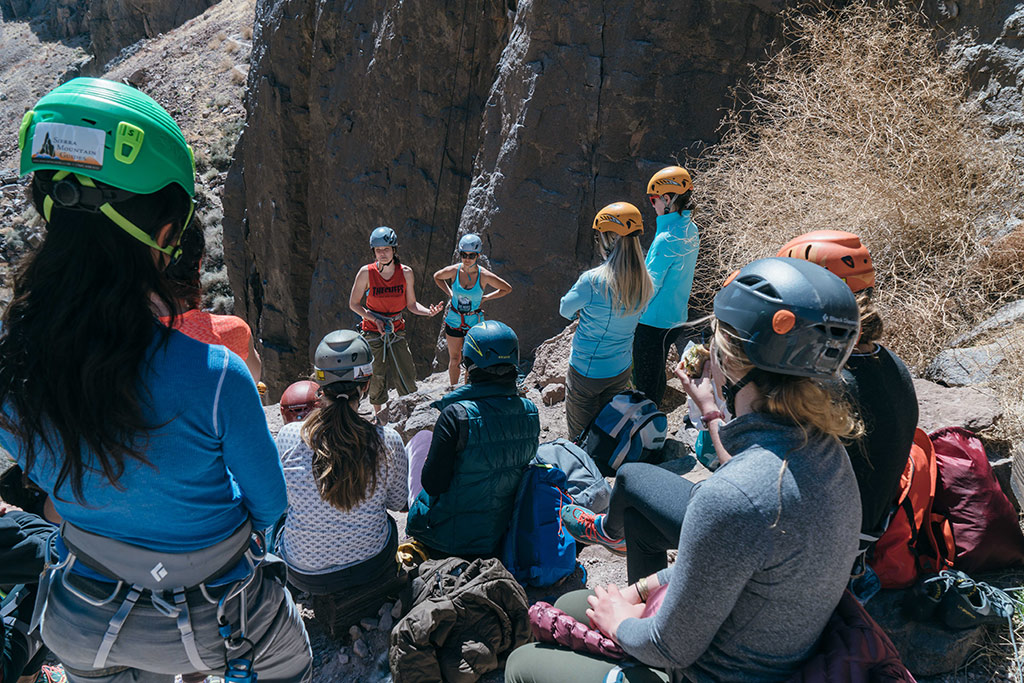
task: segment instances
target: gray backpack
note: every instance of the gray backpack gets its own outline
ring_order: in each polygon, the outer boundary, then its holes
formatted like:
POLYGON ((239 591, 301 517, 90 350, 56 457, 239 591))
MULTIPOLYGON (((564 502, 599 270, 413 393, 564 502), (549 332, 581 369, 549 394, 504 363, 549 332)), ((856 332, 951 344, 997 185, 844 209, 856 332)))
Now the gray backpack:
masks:
POLYGON ((592 457, 580 447, 565 439, 558 439, 554 441, 540 444, 534 462, 551 465, 559 468, 566 474, 568 481, 567 492, 577 504, 587 508, 596 513, 604 513, 608 509, 611 492, 611 488, 602 475, 592 457))

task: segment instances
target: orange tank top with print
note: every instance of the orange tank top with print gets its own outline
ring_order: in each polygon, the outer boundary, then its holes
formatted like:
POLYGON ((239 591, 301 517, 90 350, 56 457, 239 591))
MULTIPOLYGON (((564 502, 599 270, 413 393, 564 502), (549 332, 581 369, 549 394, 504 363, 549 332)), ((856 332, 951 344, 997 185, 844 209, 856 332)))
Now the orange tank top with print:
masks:
MULTIPOLYGON (((386 316, 393 316, 403 311, 406 307, 406 281, 402 267, 396 263, 395 274, 388 280, 384 279, 380 273, 376 262, 368 265, 369 285, 365 307, 371 311, 386 316)), ((368 331, 377 331, 376 325, 363 319, 361 328, 368 331)), ((395 331, 404 329, 404 320, 400 319, 393 322, 395 331)))
MULTIPOLYGON (((248 357, 250 345, 251 332, 247 323, 237 316, 213 314, 199 309, 192 309, 176 317, 175 329, 196 340, 208 344, 217 344, 225 346, 244 360, 248 357)), ((170 322, 170 317, 160 317, 161 322, 166 325, 170 322)))

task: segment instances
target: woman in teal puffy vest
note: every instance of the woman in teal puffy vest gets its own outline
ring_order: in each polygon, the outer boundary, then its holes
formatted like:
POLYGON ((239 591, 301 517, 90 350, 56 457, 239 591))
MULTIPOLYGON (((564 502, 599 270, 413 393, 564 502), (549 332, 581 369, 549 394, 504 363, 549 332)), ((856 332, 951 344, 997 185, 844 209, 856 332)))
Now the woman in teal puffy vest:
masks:
POLYGON ((497 321, 486 321, 471 328, 465 338, 463 362, 468 371, 469 383, 432 404, 442 411, 434 428, 429 452, 423 465, 420 481, 423 488, 416 496, 408 514, 407 533, 432 550, 432 555, 493 556, 499 552, 501 539, 508 525, 523 470, 537 450, 540 428, 537 408, 530 400, 517 396, 518 339, 510 327, 497 321))

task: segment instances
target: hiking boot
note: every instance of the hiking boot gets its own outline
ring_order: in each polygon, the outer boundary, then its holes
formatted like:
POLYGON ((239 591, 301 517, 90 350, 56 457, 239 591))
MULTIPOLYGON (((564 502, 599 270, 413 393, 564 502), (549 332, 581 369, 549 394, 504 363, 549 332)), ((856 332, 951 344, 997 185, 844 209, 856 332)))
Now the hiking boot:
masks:
POLYGON ((1016 604, 1008 593, 987 583, 975 581, 963 574, 946 593, 942 601, 940 610, 945 624, 952 629, 966 629, 988 624, 1002 625, 1007 623, 1012 628, 1011 620, 1016 604))
POLYGON ((961 578, 968 579, 967 575, 955 570, 942 570, 938 575, 927 575, 918 580, 913 587, 905 596, 903 608, 907 617, 916 621, 927 621, 933 617, 942 602, 947 591, 961 578))
POLYGON ((611 538, 603 532, 602 525, 605 515, 601 514, 596 514, 584 507, 573 504, 562 505, 560 512, 562 523, 567 532, 579 543, 601 545, 614 554, 622 556, 626 556, 626 544, 623 538, 611 538))

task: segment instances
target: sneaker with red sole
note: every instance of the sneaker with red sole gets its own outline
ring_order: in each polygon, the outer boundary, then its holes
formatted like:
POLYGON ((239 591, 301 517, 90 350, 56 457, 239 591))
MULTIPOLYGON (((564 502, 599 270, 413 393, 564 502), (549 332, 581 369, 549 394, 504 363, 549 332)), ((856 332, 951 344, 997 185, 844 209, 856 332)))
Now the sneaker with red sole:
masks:
POLYGON ((603 532, 602 525, 605 514, 596 514, 584 507, 573 504, 568 504, 561 507, 560 514, 563 525, 566 531, 579 543, 601 545, 614 554, 625 557, 627 550, 624 538, 611 538, 603 532))

